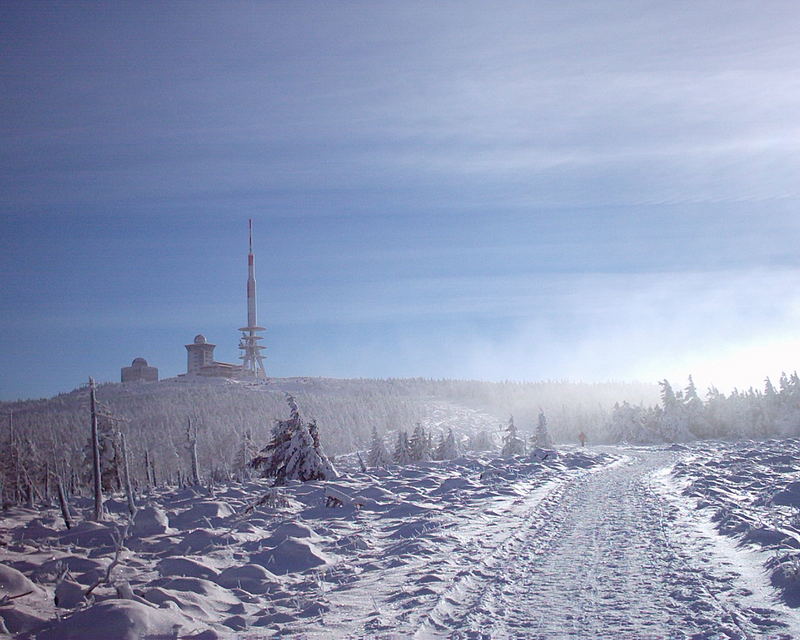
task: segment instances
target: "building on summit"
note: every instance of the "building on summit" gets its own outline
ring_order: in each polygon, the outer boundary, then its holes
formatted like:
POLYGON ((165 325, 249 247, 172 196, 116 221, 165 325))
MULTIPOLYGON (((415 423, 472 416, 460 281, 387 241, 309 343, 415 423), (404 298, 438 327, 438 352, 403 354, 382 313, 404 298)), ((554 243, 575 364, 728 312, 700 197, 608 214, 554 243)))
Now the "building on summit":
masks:
MULTIPOLYGON (((267 379, 262 351, 266 348, 259 343, 264 337, 258 334, 266 330, 257 324, 257 316, 255 266, 252 232, 252 220, 249 220, 249 231, 248 274, 247 283, 247 325, 239 329, 240 335, 238 347, 243 353, 238 357, 243 361, 241 365, 214 361, 215 344, 210 344, 202 334, 196 335, 192 343, 185 345, 187 352, 187 369, 185 374, 179 374, 179 377, 191 377, 198 376, 231 378, 262 381, 267 379)), ((130 367, 123 368, 121 372, 122 382, 128 382, 136 380, 158 380, 158 369, 148 366, 144 358, 136 358, 130 367)))
POLYGON ((243 362, 239 365, 214 361, 214 350, 216 345, 209 343, 201 333, 197 335, 192 344, 185 345, 187 352, 187 369, 186 376, 202 376, 246 379, 267 380, 262 352, 265 348, 258 343, 264 338, 258 334, 266 329, 259 326, 257 320, 255 265, 252 234, 252 220, 249 220, 249 241, 247 291, 247 325, 240 329, 239 349, 243 352, 240 358, 243 362))
POLYGON ((187 352, 187 371, 185 375, 192 376, 223 377, 241 377, 244 373, 244 368, 240 365, 214 361, 214 350, 216 345, 208 342, 203 334, 198 334, 194 339, 193 343, 185 345, 187 352))
POLYGON ((125 383, 128 382, 144 381, 153 382, 158 381, 158 368, 149 366, 147 362, 143 357, 137 357, 132 361, 131 366, 121 368, 121 382, 125 383))

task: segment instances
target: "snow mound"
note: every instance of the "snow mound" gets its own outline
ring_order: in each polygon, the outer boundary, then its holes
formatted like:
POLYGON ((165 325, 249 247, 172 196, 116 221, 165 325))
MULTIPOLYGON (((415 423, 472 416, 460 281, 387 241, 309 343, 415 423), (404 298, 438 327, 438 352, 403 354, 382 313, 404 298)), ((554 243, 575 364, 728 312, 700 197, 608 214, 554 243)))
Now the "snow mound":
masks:
POLYGON ((350 551, 365 550, 370 548, 370 544, 362 535, 356 534, 352 534, 341 537, 335 544, 337 549, 350 551))
POLYGON ((74 555, 67 555, 65 556, 58 556, 41 564, 34 574, 34 578, 40 582, 45 581, 48 576, 52 576, 58 573, 62 567, 68 568, 71 574, 78 576, 83 575, 90 578, 95 577, 100 573, 105 571, 105 563, 98 560, 83 557, 74 555))
POLYGON ((79 523, 61 535, 60 538, 61 543, 93 548, 114 546, 114 536, 117 530, 116 527, 92 521, 84 521, 79 523))
POLYGON ((296 521, 288 521, 282 523, 277 526, 269 537, 265 541, 266 546, 274 546, 281 543, 289 538, 307 538, 310 540, 319 540, 320 537, 317 534, 311 527, 296 521))
POLYGON ((163 577, 189 577, 213 580, 218 576, 218 572, 209 566, 197 560, 181 556, 176 556, 163 559, 157 564, 156 568, 163 577))
POLYGON ((151 506, 148 506, 138 509, 135 515, 131 532, 135 537, 145 537, 155 535, 163 534, 168 530, 169 522, 166 512, 162 509, 151 506))
POLYGON ((177 577, 173 578, 164 578, 153 581, 151 584, 162 588, 174 591, 189 592, 203 597, 209 599, 229 604, 235 604, 239 601, 226 590, 216 583, 202 578, 182 577, 177 577))
POLYGON ((230 589, 238 588, 252 594, 263 594, 273 590, 280 585, 277 576, 260 565, 254 564, 247 564, 242 566, 232 566, 225 570, 217 577, 216 582, 223 587, 230 589))
POLYGON ((467 478, 461 477, 446 478, 439 486, 431 492, 432 495, 436 495, 450 492, 455 490, 470 489, 475 489, 480 488, 480 486, 467 478))
POLYGON ((252 556, 250 562, 266 567, 269 571, 280 575, 292 573, 298 573, 331 563, 332 559, 324 554, 311 542, 306 539, 289 537, 272 549, 266 549, 252 556))
POLYGON ((15 607, 0 607, 0 620, 8 631, 13 634, 17 634, 26 633, 40 627, 46 622, 46 618, 41 617, 28 611, 24 611, 15 607))
POLYGON ((218 501, 206 501, 197 503, 188 509, 182 512, 177 514, 170 519, 170 524, 178 528, 185 528, 202 524, 217 526, 234 513, 230 506, 226 502, 218 501))
POLYGON ((37 635, 38 640, 141 640, 148 637, 175 638, 176 632, 189 627, 196 628, 195 624, 186 617, 172 610, 155 608, 130 600, 115 600, 102 602, 77 612, 57 623, 45 631, 37 635))
POLYGON ((23 574, 19 571, 6 565, 0 564, 0 597, 5 596, 12 597, 31 592, 39 594, 41 590, 23 574))
POLYGON ((215 548, 225 545, 232 540, 227 536, 220 536, 209 530, 205 529, 196 529, 183 536, 183 538, 173 548, 173 552, 182 555, 203 553, 215 548))

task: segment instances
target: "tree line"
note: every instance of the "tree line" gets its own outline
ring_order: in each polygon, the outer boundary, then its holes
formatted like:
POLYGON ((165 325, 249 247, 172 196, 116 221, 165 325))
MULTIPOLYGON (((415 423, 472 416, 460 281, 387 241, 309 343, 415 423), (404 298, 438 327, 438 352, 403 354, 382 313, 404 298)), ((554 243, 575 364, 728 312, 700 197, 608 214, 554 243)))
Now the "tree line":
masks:
POLYGON ((675 391, 667 379, 660 382, 660 404, 653 406, 636 405, 624 402, 615 405, 606 428, 610 441, 633 443, 680 442, 702 439, 739 439, 746 438, 791 437, 800 435, 800 380, 796 372, 789 375, 782 373, 776 388, 769 378, 765 378, 763 391, 751 387, 745 391, 735 389, 727 396, 712 385, 702 399, 690 375, 685 389, 675 391))

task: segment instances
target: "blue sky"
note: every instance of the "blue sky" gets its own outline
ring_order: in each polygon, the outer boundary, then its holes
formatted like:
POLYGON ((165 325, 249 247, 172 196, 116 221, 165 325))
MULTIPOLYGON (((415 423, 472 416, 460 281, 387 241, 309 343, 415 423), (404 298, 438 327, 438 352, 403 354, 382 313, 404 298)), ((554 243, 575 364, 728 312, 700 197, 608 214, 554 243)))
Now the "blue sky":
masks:
POLYGON ((260 324, 267 326, 268 371, 275 376, 420 376, 501 379, 682 379, 691 372, 700 385, 746 386, 798 367, 800 312, 798 187, 800 170, 800 7, 794 2, 595 2, 525 2, 3 3, 0 7, 0 279, 0 398, 35 397, 70 389, 90 376, 112 381, 135 356, 144 356, 166 376, 185 370, 185 344, 199 331, 217 344, 217 359, 233 362, 245 304, 247 218, 255 219, 260 324))

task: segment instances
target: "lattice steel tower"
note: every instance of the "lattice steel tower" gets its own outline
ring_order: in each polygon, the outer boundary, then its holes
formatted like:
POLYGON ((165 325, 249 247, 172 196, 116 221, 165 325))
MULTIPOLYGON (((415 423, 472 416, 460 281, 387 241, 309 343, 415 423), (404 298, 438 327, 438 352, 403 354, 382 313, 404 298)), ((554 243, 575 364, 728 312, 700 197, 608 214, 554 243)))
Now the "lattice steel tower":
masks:
POLYGON ((243 361, 243 368, 257 378, 267 378, 263 362, 264 358, 260 353, 265 347, 259 345, 258 341, 264 338, 256 334, 266 329, 257 325, 256 288, 255 271, 252 236, 252 219, 249 219, 249 242, 248 265, 247 294, 247 326, 239 329, 242 333, 240 338, 239 347, 243 352, 240 357, 243 361))

